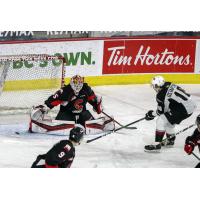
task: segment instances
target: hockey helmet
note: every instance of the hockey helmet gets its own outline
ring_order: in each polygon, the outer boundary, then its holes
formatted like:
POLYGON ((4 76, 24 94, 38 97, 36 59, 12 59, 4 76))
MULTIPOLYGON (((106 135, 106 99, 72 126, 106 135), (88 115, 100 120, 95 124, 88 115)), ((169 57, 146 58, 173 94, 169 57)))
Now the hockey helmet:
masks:
POLYGON ((85 129, 84 127, 80 125, 77 125, 72 129, 70 131, 69 139, 74 142, 80 144, 82 140, 85 133, 85 129))
POLYGON ((199 114, 196 119, 196 124, 199 129, 200 129, 200 114, 199 114))
POLYGON ((151 84, 151 85, 156 92, 157 92, 161 89, 159 88, 163 88, 162 87, 165 83, 165 79, 161 76, 156 76, 152 79, 151 84))
POLYGON ((70 83, 71 87, 76 95, 79 93, 83 86, 84 80, 84 78, 79 75, 76 75, 72 77, 70 81, 70 83))

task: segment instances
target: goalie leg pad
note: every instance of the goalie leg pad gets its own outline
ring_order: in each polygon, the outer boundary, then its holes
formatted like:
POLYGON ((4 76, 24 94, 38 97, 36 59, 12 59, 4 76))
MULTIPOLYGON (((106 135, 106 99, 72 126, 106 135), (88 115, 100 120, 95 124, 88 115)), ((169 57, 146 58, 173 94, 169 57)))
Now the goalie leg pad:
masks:
POLYGON ((106 118, 105 117, 104 126, 105 124, 104 131, 114 131, 115 129, 115 124, 114 119, 106 118))
POLYGON ((44 133, 50 132, 51 131, 68 130, 72 128, 74 128, 75 124, 75 122, 73 121, 67 121, 51 120, 42 120, 34 121, 36 120, 31 120, 31 132, 44 133))
POLYGON ((101 117, 101 118, 94 120, 86 121, 85 124, 86 130, 86 134, 97 134, 103 131, 113 131, 115 128, 115 124, 113 120, 113 119, 108 118, 104 117, 101 117))

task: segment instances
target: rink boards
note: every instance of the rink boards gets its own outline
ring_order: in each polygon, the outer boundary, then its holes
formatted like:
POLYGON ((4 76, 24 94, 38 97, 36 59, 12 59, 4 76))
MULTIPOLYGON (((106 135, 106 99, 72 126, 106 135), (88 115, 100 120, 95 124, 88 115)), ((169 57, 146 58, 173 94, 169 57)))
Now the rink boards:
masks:
MULTIPOLYGON (((140 38, 112 38, 82 39, 66 40, 56 39, 45 41, 20 41, 0 42, 0 55, 10 55, 23 54, 39 54, 60 55, 64 57, 66 61, 65 68, 65 84, 69 83, 69 78, 75 74, 79 74, 85 77, 85 79, 91 86, 104 85, 136 84, 149 83, 151 79, 155 74, 159 74, 165 77, 167 81, 172 81, 176 83, 200 83, 200 47, 199 38, 191 37, 184 38, 166 37, 144 37, 140 38)), ((59 68, 58 64, 54 66, 54 62, 51 66, 46 66, 35 68, 22 62, 20 65, 12 65, 6 79, 4 90, 7 91, 43 89, 53 88, 57 88, 60 83, 60 74, 54 80, 46 77, 48 73, 57 68, 59 68), (41 70, 40 75, 34 76, 37 70, 41 70)))

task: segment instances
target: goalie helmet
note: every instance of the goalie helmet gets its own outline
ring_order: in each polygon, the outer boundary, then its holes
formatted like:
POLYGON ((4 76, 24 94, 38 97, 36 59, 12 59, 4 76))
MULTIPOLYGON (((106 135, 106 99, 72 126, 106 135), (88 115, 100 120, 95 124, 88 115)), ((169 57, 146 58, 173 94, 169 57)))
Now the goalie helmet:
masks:
POLYGON ((78 95, 78 94, 82 88, 83 87, 84 79, 84 78, 79 75, 76 75, 72 77, 70 81, 70 83, 71 87, 76 95, 78 95))
POLYGON ((73 129, 70 130, 69 140, 70 140, 76 143, 80 144, 82 140, 85 133, 85 128, 83 126, 79 125, 80 126, 76 125, 73 129))
POLYGON ((156 92, 159 92, 162 87, 165 83, 165 81, 163 77, 161 76, 156 76, 152 79, 151 84, 151 85, 156 92))
POLYGON ((199 129, 200 129, 200 114, 199 114, 196 119, 196 124, 199 129))

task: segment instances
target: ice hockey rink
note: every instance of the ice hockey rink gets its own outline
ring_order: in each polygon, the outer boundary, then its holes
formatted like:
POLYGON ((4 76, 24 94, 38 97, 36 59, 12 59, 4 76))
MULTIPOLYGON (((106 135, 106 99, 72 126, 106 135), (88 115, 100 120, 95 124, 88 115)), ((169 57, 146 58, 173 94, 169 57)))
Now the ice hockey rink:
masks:
MULTIPOLYGON (((178 135, 174 148, 163 148, 160 153, 148 153, 144 152, 144 145, 154 142, 155 121, 143 121, 133 125, 137 127, 137 130, 123 129, 115 133, 114 133, 88 144, 84 144, 84 143, 76 148, 76 156, 72 166, 74 168, 187 168, 194 167, 199 161, 192 155, 189 156, 183 151, 185 138, 192 133, 195 127, 188 130, 178 135)), ((29 168, 39 153, 40 154, 46 153, 58 140, 68 138, 61 136, 39 135, 16 135, 15 131, 22 131, 28 129, 29 114, 7 115, 4 114, 0 116, 0 167, 5 168, 29 168)), ((156 109, 155 92, 148 84, 142 85, 98 86, 92 88, 95 92, 103 97, 103 101, 104 111, 108 114, 114 116, 115 119, 124 125, 144 117, 145 113, 151 109, 156 109)), ((177 132, 192 124, 194 124, 196 116, 200 113, 200 85, 194 85, 181 85, 188 93, 192 94, 197 103, 197 108, 194 114, 188 119, 182 122, 182 124, 177 126, 177 132)), ((196 148, 194 152, 198 155, 198 149, 196 148)))

